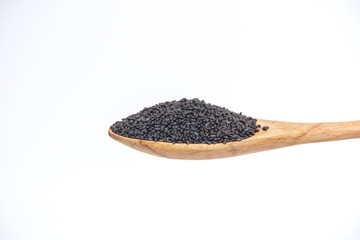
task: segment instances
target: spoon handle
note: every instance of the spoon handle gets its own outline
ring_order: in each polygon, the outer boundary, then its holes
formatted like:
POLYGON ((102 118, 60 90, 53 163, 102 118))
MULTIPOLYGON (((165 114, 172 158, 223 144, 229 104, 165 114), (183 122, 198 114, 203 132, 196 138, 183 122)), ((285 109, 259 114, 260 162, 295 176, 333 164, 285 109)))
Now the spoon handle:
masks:
POLYGON ((298 138, 299 143, 310 143, 315 142, 332 141, 339 140, 356 138, 360 138, 360 121, 350 121, 348 122, 344 122, 322 123, 313 123, 303 124, 303 135, 298 138))

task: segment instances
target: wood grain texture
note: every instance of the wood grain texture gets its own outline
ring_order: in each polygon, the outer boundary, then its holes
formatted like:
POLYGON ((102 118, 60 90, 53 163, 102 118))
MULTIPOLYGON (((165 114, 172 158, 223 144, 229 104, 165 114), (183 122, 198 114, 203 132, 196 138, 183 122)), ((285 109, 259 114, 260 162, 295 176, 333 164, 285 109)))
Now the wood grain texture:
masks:
POLYGON ((299 144, 303 144, 316 142, 331 141, 355 138, 360 138, 360 121, 329 123, 299 123, 264 120, 258 120, 258 124, 270 127, 267 131, 261 130, 251 137, 238 142, 230 142, 225 144, 221 143, 217 144, 176 144, 164 142, 159 142, 135 139, 123 137, 114 133, 109 129, 109 136, 119 142, 140 151, 157 156, 176 159, 189 159, 194 160, 222 158, 231 157, 268 150, 280 148, 299 144))

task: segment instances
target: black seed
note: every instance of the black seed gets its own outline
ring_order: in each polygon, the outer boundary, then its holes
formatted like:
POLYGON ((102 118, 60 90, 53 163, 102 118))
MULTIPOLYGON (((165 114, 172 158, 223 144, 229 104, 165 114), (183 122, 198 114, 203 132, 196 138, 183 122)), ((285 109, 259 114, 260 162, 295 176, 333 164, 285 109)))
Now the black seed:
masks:
MULTIPOLYGON (((238 114, 222 107, 206 103, 197 99, 188 100, 184 98, 179 101, 164 102, 144 109, 138 113, 134 114, 115 123, 111 126, 111 130, 115 133, 125 137, 145 140, 178 143, 194 144, 195 143, 209 144, 224 143, 235 141, 239 141, 252 136, 259 131, 260 125, 256 125, 257 120, 242 114, 238 114)), ((265 126, 261 129, 265 131, 270 127, 265 126)))

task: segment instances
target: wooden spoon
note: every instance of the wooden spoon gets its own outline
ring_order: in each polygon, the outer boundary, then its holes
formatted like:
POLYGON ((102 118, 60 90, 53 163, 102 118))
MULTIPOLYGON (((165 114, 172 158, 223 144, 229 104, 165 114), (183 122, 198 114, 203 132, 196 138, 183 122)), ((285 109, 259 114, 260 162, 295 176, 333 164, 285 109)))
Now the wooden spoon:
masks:
POLYGON ((341 140, 355 138, 360 138, 360 121, 328 123, 299 123, 263 120, 258 120, 257 123, 263 126, 269 126, 269 130, 265 131, 261 130, 251 137, 243 140, 235 142, 212 144, 193 144, 160 142, 127 138, 116 134, 109 129, 109 136, 122 143, 137 150, 150 154, 162 157, 177 159, 190 159, 194 160, 223 158, 236 156, 251 153, 280 148, 294 145, 317 142, 341 140))

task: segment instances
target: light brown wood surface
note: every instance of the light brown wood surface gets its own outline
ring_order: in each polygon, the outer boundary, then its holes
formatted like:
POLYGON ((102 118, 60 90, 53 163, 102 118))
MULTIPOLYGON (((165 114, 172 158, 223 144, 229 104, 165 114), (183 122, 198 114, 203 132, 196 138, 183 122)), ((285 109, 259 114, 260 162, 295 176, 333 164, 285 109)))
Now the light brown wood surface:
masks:
POLYGON ((109 136, 125 145, 146 153, 162 157, 177 159, 190 159, 194 160, 223 158, 236 156, 251 153, 280 148, 294 145, 317 142, 341 140, 355 138, 360 138, 360 121, 329 123, 298 123, 263 120, 258 120, 257 123, 263 126, 269 126, 269 130, 265 131, 261 130, 251 137, 237 142, 230 142, 225 144, 221 143, 217 144, 175 144, 171 143, 142 140, 123 137, 114 133, 109 129, 109 136))

